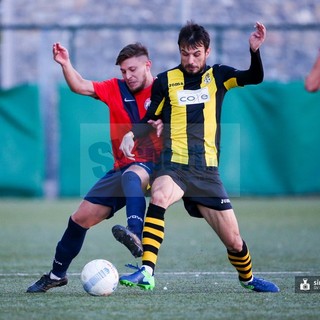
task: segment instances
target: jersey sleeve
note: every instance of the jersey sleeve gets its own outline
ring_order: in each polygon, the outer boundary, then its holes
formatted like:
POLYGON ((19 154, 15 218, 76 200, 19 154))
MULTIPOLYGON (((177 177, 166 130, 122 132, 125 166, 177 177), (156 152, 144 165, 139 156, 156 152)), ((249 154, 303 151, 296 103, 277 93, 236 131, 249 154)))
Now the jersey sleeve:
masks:
POLYGON ((215 65, 214 68, 219 71, 216 73, 217 81, 222 82, 226 90, 228 90, 234 87, 261 83, 263 79, 264 75, 263 67, 261 59, 259 50, 253 52, 250 48, 251 61, 249 69, 245 70, 239 70, 229 66, 221 65, 215 65))
POLYGON ((93 83, 95 93, 98 99, 102 101, 108 105, 108 104, 110 97, 110 92, 112 92, 114 87, 114 80, 112 79, 108 80, 102 81, 101 82, 95 81, 91 82, 93 83))
POLYGON ((244 71, 236 71, 237 75, 236 76, 239 86, 242 86, 250 84, 257 84, 262 82, 263 80, 264 74, 263 67, 260 54, 260 51, 258 50, 254 53, 250 48, 251 62, 249 69, 244 71))

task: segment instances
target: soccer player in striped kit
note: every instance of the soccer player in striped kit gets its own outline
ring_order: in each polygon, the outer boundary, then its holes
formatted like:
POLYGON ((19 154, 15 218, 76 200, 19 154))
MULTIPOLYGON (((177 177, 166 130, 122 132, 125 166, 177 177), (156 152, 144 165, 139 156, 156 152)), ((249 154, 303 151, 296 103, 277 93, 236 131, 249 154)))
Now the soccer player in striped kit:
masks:
MULTIPOLYGON (((160 118, 163 122, 163 140, 164 146, 161 157, 161 164, 155 171, 155 179, 152 184, 150 204, 147 211, 143 233, 143 246, 142 267, 132 274, 120 276, 120 284, 128 286, 137 286, 150 291, 155 287, 154 272, 160 247, 164 238, 165 212, 170 205, 182 199, 186 209, 191 216, 204 218, 216 233, 226 247, 228 259, 238 272, 240 283, 244 288, 259 292, 278 292, 279 288, 271 282, 255 277, 252 271, 251 256, 245 241, 241 237, 236 217, 229 198, 221 181, 218 170, 220 147, 220 118, 223 99, 228 90, 234 87, 260 83, 263 79, 263 70, 259 48, 266 38, 266 28, 258 21, 255 26, 256 30, 249 37, 251 63, 249 69, 241 71, 231 67, 218 64, 209 67, 205 62, 210 53, 210 38, 208 32, 201 26, 190 21, 180 31, 178 40, 181 62, 177 67, 159 74, 153 85, 151 100, 151 104, 142 123, 160 118)), ((135 159, 135 153, 132 149, 134 143, 133 139, 144 135, 148 125, 135 125, 124 137, 120 148, 129 159, 135 159)))

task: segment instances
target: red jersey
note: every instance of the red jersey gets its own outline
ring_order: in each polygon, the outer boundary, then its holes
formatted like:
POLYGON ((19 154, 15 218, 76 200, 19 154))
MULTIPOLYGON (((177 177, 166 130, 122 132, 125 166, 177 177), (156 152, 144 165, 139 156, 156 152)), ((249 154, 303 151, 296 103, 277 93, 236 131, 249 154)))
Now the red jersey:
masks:
MULTIPOLYGON (((98 99, 104 102, 109 107, 110 117, 110 134, 114 160, 114 168, 121 168, 133 162, 157 162, 162 148, 162 139, 157 137, 154 129, 146 138, 136 140, 134 151, 131 153, 135 154, 135 161, 130 160, 124 156, 123 152, 119 148, 123 137, 127 132, 131 130, 132 125, 132 121, 125 107, 125 102, 122 100, 129 101, 130 98, 124 97, 121 93, 118 82, 119 80, 115 78, 99 82, 93 82, 94 89, 98 99)), ((151 90, 152 85, 132 95, 136 101, 139 119, 143 118, 150 103, 151 90)))

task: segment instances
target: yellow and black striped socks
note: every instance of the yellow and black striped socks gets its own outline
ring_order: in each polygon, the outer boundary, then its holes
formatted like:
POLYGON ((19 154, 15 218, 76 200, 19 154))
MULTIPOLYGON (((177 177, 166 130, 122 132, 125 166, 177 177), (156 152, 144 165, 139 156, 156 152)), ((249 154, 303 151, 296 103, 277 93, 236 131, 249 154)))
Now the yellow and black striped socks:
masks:
POLYGON ((238 272, 239 278, 239 280, 246 283, 247 282, 251 281, 253 277, 252 270, 252 266, 250 253, 244 240, 243 243, 242 251, 240 252, 235 253, 228 250, 227 249, 228 254, 228 258, 231 264, 235 267, 238 272))
POLYGON ((157 260, 158 254, 159 249, 164 238, 164 228, 165 224, 164 219, 165 209, 159 206, 150 203, 147 212, 144 225, 143 232, 143 249, 142 264, 145 266, 151 267, 153 271, 154 271, 157 260))

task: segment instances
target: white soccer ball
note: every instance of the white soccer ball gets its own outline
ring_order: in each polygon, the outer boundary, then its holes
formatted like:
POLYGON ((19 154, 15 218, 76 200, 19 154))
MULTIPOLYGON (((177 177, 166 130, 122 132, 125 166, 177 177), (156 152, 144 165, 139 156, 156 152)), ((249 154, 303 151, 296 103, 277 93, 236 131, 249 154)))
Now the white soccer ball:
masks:
POLYGON ((81 273, 81 280, 84 290, 91 295, 96 296, 107 296, 112 294, 116 290, 118 283, 119 279, 119 275, 117 270, 114 265, 110 262, 106 260, 101 259, 97 259, 89 262, 85 265, 81 273))

